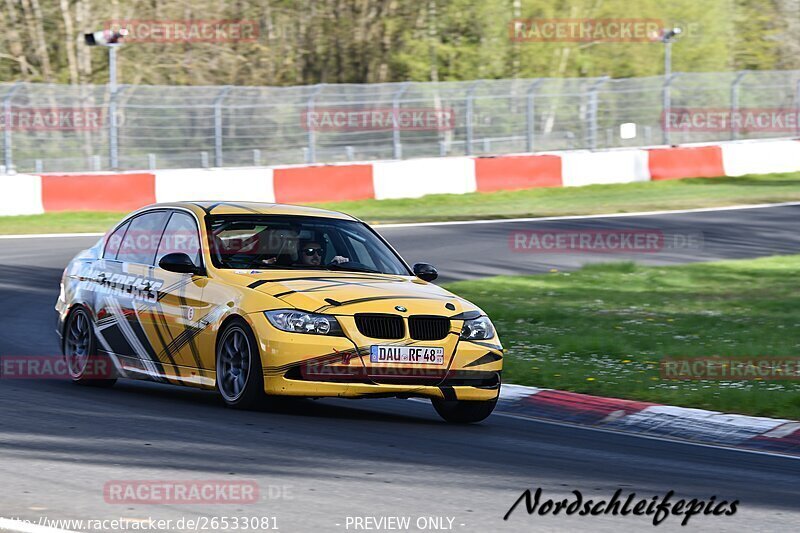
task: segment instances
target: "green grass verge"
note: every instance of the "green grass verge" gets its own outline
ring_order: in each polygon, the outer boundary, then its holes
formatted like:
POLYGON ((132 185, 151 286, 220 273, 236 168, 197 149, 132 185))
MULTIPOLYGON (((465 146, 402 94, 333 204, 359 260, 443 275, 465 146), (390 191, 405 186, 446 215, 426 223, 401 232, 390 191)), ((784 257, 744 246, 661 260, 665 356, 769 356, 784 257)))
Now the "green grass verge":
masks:
POLYGON ((69 233, 105 232, 122 219, 124 213, 114 212, 63 212, 61 213, 49 213, 41 215, 31 215, 9 216, 0 217, 0 234, 6 234, 69 233))
POLYGON ((448 284, 447 288, 481 306, 493 320, 507 351, 504 366, 504 382, 706 409, 800 420, 800 381, 681 381, 660 379, 658 362, 665 357, 741 356, 746 357, 800 357, 800 293, 796 290, 800 273, 800 255, 664 267, 644 267, 629 263, 592 265, 571 273, 558 272, 536 276, 502 277, 448 284))
MULTIPOLYGON (((555 188, 456 195, 432 195, 417 199, 373 200, 312 204, 319 207, 347 212, 366 221, 376 223, 459 220, 614 213, 727 206, 729 205, 800 201, 800 172, 730 178, 694 179, 591 186, 570 188, 555 188)), ((0 217, 0 234, 68 232, 104 232, 121 217, 119 213, 82 213, 54 213, 30 216, 0 217)))
POLYGON ((770 203, 800 200, 800 173, 755 176, 707 178, 561 188, 549 188, 456 195, 431 195, 418 199, 376 200, 314 204, 320 207, 346 212, 369 222, 383 222, 436 221, 499 218, 531 217, 615 213, 714 207, 742 204, 770 203))

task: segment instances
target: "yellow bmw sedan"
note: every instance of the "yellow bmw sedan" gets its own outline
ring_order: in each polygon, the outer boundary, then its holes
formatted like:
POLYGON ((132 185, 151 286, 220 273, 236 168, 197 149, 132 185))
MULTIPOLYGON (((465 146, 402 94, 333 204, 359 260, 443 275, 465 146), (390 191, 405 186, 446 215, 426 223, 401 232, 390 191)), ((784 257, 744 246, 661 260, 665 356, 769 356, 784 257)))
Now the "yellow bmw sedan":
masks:
POLYGON ((378 233, 361 221, 342 213, 304 207, 261 203, 187 202, 151 205, 130 214, 93 246, 77 255, 64 270, 57 306, 57 330, 72 379, 79 384, 112 386, 118 378, 136 378, 216 390, 228 407, 249 408, 272 396, 327 397, 422 397, 431 399, 436 412, 447 421, 466 423, 484 420, 493 410, 500 391, 503 350, 490 319, 475 305, 431 283, 438 275, 433 266, 419 262, 412 269, 378 233))

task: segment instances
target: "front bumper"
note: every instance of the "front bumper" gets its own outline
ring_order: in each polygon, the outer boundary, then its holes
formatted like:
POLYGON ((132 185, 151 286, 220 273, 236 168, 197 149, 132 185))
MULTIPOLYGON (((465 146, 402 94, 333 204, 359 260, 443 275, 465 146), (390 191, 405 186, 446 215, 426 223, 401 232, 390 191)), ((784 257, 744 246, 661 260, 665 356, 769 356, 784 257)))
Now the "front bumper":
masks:
POLYGON ((386 365, 376 366, 369 363, 369 344, 382 342, 354 335, 347 321, 342 321, 346 337, 311 335, 283 332, 273 327, 260 312, 249 316, 260 346, 265 392, 269 394, 310 397, 417 397, 452 400, 488 401, 498 398, 502 365, 502 347, 498 344, 492 345, 450 340, 449 357, 445 365, 437 368, 386 365), (491 352, 492 357, 487 357, 487 352, 491 352))

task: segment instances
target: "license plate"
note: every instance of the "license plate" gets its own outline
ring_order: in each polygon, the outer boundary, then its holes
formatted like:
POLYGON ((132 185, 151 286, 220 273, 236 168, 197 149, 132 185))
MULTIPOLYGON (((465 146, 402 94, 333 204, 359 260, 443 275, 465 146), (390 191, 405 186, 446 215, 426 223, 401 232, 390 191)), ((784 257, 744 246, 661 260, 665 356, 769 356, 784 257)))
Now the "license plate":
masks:
POLYGON ((444 347, 438 347, 395 346, 388 346, 372 345, 370 351, 370 359, 371 363, 399 363, 422 364, 435 364, 442 365, 444 362, 444 347))

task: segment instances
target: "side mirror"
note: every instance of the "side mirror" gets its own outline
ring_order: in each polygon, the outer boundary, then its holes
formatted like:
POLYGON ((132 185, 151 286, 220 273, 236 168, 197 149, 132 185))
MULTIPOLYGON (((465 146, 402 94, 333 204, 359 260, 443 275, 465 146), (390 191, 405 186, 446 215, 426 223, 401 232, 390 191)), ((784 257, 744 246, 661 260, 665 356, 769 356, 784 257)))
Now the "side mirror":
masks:
POLYGON ((430 282, 438 278, 438 273, 436 269, 433 265, 426 263, 416 263, 413 267, 413 271, 416 276, 425 281, 430 282))
POLYGON ((178 273, 185 273, 199 275, 205 274, 204 270, 193 263, 192 259, 185 253, 177 252, 175 253, 170 253, 162 257, 158 266, 166 271, 178 273))

